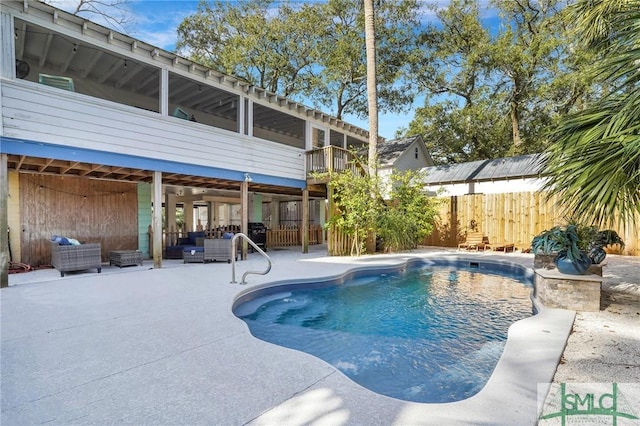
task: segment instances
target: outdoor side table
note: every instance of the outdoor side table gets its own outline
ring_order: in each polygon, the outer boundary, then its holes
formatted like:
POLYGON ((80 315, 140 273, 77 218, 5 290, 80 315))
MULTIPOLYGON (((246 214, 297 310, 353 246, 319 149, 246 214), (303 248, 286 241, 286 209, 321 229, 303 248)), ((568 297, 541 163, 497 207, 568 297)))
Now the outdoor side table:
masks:
POLYGON ((204 247, 197 247, 188 247, 183 250, 183 263, 204 263, 204 247))
POLYGON ((138 250, 118 250, 114 251, 109 251, 109 264, 118 266, 121 268, 124 266, 140 265, 141 267, 143 264, 142 253, 138 250))

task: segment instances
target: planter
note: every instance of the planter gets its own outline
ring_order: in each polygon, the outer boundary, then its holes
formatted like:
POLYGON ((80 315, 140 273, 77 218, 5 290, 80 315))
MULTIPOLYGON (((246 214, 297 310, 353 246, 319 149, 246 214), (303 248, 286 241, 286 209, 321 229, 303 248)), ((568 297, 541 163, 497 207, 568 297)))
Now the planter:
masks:
POLYGON ((591 260, 593 264, 599 264, 603 262, 606 257, 607 253, 606 252, 603 248, 599 247, 595 247, 590 250, 590 251, 588 256, 591 260))
POLYGON ((558 271, 564 274, 575 275, 579 275, 586 274, 589 268, 592 264, 591 259, 582 251, 580 257, 574 262, 568 259, 564 254, 560 254, 556 256, 555 263, 558 271))
POLYGON ((547 254, 542 254, 536 253, 534 256, 534 268, 556 269, 555 260, 557 253, 547 254))

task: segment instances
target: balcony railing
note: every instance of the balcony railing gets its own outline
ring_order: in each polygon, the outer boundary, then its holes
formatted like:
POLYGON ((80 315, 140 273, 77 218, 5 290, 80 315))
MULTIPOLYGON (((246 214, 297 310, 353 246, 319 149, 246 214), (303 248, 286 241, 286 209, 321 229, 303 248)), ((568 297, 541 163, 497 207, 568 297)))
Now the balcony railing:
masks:
POLYGON ((313 174, 318 173, 334 173, 346 170, 350 170, 354 173, 361 174, 365 173, 364 169, 352 152, 343 148, 332 146, 327 146, 322 148, 318 148, 307 152, 307 179, 318 181, 323 181, 326 179, 319 179, 313 174))

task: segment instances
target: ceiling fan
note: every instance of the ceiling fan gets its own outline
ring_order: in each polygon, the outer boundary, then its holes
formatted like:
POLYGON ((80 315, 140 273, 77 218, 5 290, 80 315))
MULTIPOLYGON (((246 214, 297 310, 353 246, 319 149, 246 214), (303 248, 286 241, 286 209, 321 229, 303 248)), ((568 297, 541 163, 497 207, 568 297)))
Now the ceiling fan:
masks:
POLYGON ((30 68, 29 64, 25 61, 20 60, 16 59, 15 63, 16 69, 16 77, 20 79, 23 79, 28 76, 29 72, 30 72, 30 68))

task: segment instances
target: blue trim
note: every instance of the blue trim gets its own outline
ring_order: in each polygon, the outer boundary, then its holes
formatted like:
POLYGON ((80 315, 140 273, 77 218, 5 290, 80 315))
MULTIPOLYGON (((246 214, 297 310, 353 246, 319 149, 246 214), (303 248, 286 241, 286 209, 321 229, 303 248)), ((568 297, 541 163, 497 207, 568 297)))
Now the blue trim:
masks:
MULTIPOLYGON (((143 157, 131 155, 58 145, 41 142, 30 141, 6 137, 0 137, 0 153, 59 159, 63 160, 103 164, 111 166, 125 167, 171 173, 176 173, 237 181, 243 181, 245 172, 215 167, 211 167, 143 157)), ((253 183, 303 189, 307 186, 304 180, 277 177, 258 173, 250 172, 253 183)))

